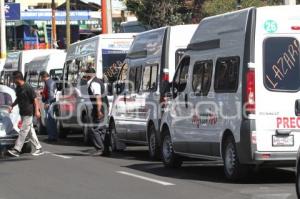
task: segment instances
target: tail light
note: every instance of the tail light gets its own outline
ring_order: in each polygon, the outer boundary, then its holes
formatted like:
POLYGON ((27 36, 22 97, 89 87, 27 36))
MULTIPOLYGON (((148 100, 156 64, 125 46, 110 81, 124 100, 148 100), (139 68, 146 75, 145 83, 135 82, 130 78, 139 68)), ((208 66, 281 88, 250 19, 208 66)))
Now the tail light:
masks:
POLYGON ((246 78, 247 83, 246 84, 246 101, 245 99, 246 104, 245 109, 246 107, 246 112, 250 114, 253 113, 251 114, 255 113, 255 71, 253 69, 249 69, 247 73, 246 78))
POLYGON ((165 69, 163 70, 162 81, 168 81, 169 83, 169 74, 168 69, 165 69))
POLYGON ((22 126, 22 122, 21 119, 18 123, 18 127, 20 130, 22 126))

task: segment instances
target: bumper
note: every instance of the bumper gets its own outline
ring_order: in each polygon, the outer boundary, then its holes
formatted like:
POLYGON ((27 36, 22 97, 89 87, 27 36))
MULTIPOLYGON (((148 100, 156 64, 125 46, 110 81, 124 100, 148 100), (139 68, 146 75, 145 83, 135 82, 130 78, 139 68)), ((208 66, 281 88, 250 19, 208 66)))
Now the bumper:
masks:
POLYGON ((297 157, 297 152, 255 152, 254 155, 254 159, 260 161, 285 161, 287 160, 296 161, 297 157))
POLYGON ((7 146, 5 147, 9 146, 13 146, 14 145, 17 138, 0 138, 0 147, 7 146))

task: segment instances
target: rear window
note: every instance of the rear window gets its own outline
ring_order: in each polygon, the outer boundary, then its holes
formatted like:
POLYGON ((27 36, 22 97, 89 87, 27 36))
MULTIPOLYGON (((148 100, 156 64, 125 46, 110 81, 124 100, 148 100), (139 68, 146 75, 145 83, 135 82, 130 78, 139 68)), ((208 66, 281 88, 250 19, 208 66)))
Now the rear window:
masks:
POLYGON ((299 42, 297 39, 290 37, 273 37, 265 39, 264 44, 264 83, 266 88, 272 91, 288 91, 295 92, 299 90, 300 84, 299 56, 299 42))
POLYGON ((12 103, 12 99, 10 95, 6 93, 2 92, 0 92, 0 106, 7 105, 11 105, 12 103))

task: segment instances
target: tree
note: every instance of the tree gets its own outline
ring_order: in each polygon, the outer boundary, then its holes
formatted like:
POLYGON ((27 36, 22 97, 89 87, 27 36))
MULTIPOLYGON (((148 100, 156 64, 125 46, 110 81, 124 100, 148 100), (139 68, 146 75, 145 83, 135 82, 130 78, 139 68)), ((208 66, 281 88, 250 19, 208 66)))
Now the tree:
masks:
POLYGON ((145 24, 149 25, 154 28, 156 28, 168 25, 174 25, 183 24, 191 21, 191 12, 185 6, 185 0, 151 0, 153 1, 145 0, 126 0, 125 2, 128 10, 132 12, 137 16, 138 20, 145 24))
MULTIPOLYGON (((237 0, 207 0, 204 2, 203 9, 204 11, 207 16, 215 15, 236 10, 237 10, 238 7, 237 0)), ((241 0, 241 8, 245 8, 255 6, 255 7, 259 7, 267 5, 267 3, 266 1, 256 0, 241 0)))

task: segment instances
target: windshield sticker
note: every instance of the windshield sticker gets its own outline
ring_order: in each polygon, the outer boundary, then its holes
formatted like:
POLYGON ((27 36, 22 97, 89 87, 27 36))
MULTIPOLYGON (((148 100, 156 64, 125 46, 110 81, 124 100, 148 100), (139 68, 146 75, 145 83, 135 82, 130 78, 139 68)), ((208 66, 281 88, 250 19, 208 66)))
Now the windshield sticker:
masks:
POLYGON ((275 33, 277 31, 278 27, 277 23, 273 20, 268 20, 264 23, 264 27, 265 31, 267 31, 269 33, 275 33))

